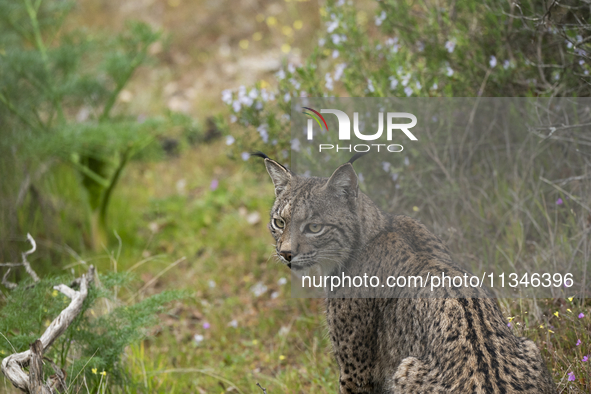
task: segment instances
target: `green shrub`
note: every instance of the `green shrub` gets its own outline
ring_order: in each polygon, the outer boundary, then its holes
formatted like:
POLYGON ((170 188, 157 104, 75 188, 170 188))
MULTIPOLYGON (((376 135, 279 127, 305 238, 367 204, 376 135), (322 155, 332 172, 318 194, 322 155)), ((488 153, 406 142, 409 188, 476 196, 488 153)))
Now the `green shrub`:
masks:
MULTIPOLYGON (((82 388, 84 378, 92 393, 96 391, 107 375, 110 383, 132 387, 135 381, 133 377, 128 375, 126 366, 122 359, 127 347, 145 338, 149 330, 158 320, 157 314, 165 309, 165 305, 187 295, 179 291, 166 291, 144 299, 138 302, 124 302, 116 295, 122 293, 132 283, 133 277, 126 273, 111 273, 100 276, 101 286, 91 285, 80 314, 44 355, 50 359, 67 372, 67 383, 72 392, 77 392, 77 388, 82 388)), ((70 299, 51 287, 61 283, 70 283, 73 278, 69 276, 44 278, 33 286, 28 280, 20 283, 18 288, 8 293, 0 311, 0 354, 3 358, 10 354, 27 350, 30 344, 39 338, 51 321, 70 303, 70 299)), ((48 366, 47 372, 53 374, 48 366)))

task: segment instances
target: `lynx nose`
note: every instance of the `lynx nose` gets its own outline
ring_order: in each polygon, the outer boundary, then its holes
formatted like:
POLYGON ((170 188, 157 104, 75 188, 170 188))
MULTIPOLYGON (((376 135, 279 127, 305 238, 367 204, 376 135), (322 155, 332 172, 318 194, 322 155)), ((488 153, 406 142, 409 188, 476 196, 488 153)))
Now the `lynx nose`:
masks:
POLYGON ((290 262, 292 258, 292 252, 290 251, 284 251, 280 252, 280 254, 286 261, 290 262))

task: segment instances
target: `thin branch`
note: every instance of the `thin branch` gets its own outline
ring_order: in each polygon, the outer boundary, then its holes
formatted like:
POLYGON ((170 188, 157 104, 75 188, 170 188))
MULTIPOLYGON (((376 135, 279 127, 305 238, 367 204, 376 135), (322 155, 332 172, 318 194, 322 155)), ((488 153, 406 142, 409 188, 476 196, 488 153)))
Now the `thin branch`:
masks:
POLYGON ((267 390, 260 385, 261 384, 257 382, 257 386, 260 387, 263 392, 263 394, 267 394, 267 390))
POLYGON ((24 252, 22 255, 22 263, 25 268, 25 269, 29 275, 33 278, 34 282, 39 282, 39 278, 35 271, 34 271, 30 265, 30 264, 27 259, 27 256, 35 252, 36 250, 36 243, 33 237, 28 233, 27 234, 27 238, 33 247, 28 251, 24 252))

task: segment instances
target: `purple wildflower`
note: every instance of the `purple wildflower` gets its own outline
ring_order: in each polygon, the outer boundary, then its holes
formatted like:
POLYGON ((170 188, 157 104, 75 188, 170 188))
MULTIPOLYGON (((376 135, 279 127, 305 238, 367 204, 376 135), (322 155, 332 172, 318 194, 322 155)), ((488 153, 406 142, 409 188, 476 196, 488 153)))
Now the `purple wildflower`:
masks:
POLYGON ((556 200, 556 205, 562 205, 563 203, 563 202, 562 198, 558 198, 557 202, 556 200))
POLYGON ((580 313, 578 316, 579 319, 581 319, 585 317, 584 313, 580 313))
POLYGON ((574 381, 575 379, 574 371, 573 373, 572 371, 568 373, 568 381, 574 381))
POLYGON ((587 356, 585 356, 583 357, 582 362, 587 362, 589 358, 588 354, 587 356))
POLYGON ((211 181, 210 188, 213 192, 214 191, 218 188, 219 184, 219 181, 216 179, 214 179, 211 181))
POLYGON ((203 324, 203 328, 205 329, 209 329, 210 328, 210 324, 208 322, 204 322, 203 324))
POLYGON ((581 345, 581 341, 582 340, 578 339, 576 345, 576 346, 580 346, 581 345))

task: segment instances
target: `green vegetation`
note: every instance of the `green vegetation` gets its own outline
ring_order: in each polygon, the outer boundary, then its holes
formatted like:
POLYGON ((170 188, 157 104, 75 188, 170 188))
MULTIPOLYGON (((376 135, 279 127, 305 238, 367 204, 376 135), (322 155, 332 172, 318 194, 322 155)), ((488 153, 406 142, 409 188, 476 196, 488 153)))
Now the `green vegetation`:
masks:
MULTIPOLYGON (((548 4, 522 1, 519 6, 500 1, 436 2, 389 1, 354 3, 330 1, 320 9, 298 9, 293 1, 281 6, 297 17, 295 22, 272 8, 232 10, 253 22, 222 27, 225 35, 219 42, 208 37, 202 49, 191 52, 192 36, 180 27, 188 24, 187 15, 219 11, 175 1, 162 2, 171 21, 171 50, 161 34, 141 23, 115 25, 116 34, 85 26, 84 16, 65 1, 0 1, 0 244, 0 262, 19 262, 27 231, 36 238, 40 250, 29 258, 44 281, 26 290, 26 273, 17 270, 8 278, 22 285, 15 291, 0 289, 0 330, 18 351, 25 349, 64 306, 61 294, 54 297, 51 286, 85 270, 85 262, 96 266, 105 289, 92 291, 82 316, 47 355, 66 369, 73 388, 85 378, 90 392, 167 393, 261 393, 257 381, 270 393, 336 393, 338 373, 326 335, 322 300, 291 299, 289 270, 276 262, 265 219, 273 199, 273 188, 260 161, 243 161, 240 154, 257 149, 287 162, 290 149, 289 120, 291 97, 313 96, 471 96, 588 97, 588 11, 572 3, 548 4), (257 73, 258 82, 222 94, 228 108, 204 98, 196 113, 221 114, 210 126, 225 133, 227 140, 205 140, 201 125, 187 116, 172 112, 156 99, 129 103, 128 98, 154 95, 153 83, 180 96, 164 76, 183 74, 196 63, 171 62, 181 52, 215 68, 231 60, 214 56, 225 41, 241 56, 278 49, 277 58, 301 44, 302 56, 287 56, 279 74, 257 73), (187 290, 190 295, 173 302, 180 295, 169 290, 187 290), (102 308, 106 298, 114 305, 110 313, 102 308), (320 13, 320 31, 313 29, 320 13)), ((575 128, 539 135, 529 133, 497 135, 439 133, 408 155, 408 165, 398 156, 380 176, 389 179, 398 174, 390 200, 395 211, 418 218, 447 242, 454 256, 464 264, 552 261, 589 265, 591 213, 589 134, 575 128)), ((591 305, 587 293, 546 300, 500 300, 509 325, 537 342, 561 390, 578 394, 591 390, 591 305)), ((92 5, 90 20, 117 20, 118 9, 92 5)), ((218 97, 227 85, 216 85, 197 92, 218 97)), ((2 356, 13 350, 4 338, 0 338, 2 356)), ((5 380, 1 390, 15 392, 5 380)), ((355 164, 364 173, 363 161, 355 164)))

